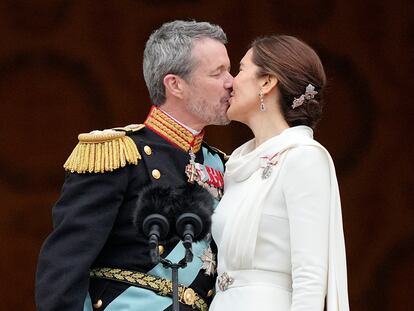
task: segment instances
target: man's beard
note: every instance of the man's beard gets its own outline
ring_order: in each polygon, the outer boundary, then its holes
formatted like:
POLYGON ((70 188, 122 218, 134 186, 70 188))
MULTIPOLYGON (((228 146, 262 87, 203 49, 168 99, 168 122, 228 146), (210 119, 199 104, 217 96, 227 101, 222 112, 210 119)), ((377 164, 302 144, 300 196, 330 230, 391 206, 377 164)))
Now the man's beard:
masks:
POLYGON ((224 111, 224 103, 220 103, 220 105, 212 107, 207 104, 205 100, 199 100, 187 102, 187 110, 192 114, 196 116, 205 122, 206 126, 209 125, 226 125, 230 123, 230 121, 227 116, 226 111, 224 111), (219 110, 223 109, 223 111, 219 110))

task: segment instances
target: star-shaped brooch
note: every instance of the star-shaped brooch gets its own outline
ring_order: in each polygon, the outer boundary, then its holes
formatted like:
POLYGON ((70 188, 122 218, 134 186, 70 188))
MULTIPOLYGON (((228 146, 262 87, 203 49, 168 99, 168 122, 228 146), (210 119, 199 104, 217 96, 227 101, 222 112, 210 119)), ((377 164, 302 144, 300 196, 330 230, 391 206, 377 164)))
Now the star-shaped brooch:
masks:
POLYGON ((216 266, 215 255, 212 251, 210 245, 208 248, 204 249, 204 251, 202 255, 200 256, 199 257, 203 263, 201 268, 205 270, 205 275, 209 275, 207 276, 214 275, 216 272, 216 266))

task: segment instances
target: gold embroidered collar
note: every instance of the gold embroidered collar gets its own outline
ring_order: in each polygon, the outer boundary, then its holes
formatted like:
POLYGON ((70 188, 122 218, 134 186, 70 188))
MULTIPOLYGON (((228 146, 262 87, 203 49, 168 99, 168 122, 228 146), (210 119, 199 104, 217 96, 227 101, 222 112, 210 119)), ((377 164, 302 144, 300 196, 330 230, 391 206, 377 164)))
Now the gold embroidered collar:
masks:
POLYGON ((180 124, 161 110, 155 106, 152 107, 147 118, 144 122, 146 126, 171 143, 187 152, 191 149, 195 154, 200 150, 204 134, 204 130, 196 135, 192 134, 189 130, 180 124))

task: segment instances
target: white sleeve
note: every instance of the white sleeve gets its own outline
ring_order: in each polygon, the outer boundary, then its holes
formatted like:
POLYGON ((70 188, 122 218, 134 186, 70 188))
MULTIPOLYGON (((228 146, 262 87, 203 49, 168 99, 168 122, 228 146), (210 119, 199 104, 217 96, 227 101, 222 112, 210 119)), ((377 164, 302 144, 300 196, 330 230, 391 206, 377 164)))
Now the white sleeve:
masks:
POLYGON ((292 272, 292 302, 291 311, 322 311, 324 307, 324 301, 327 287, 329 226, 330 186, 330 168, 327 156, 321 148, 314 146, 302 146, 291 149, 286 156, 282 179, 283 185, 283 191, 287 208, 289 222, 292 272))

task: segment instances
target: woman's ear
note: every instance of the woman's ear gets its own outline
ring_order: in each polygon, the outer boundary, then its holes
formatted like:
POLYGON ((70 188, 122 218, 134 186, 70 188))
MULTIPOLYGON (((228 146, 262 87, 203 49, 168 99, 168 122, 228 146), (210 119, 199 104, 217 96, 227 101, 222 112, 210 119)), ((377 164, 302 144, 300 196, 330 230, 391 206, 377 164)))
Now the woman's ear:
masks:
POLYGON ((260 82, 261 84, 261 89, 263 93, 263 95, 265 95, 269 93, 275 88, 278 83, 276 76, 272 75, 266 75, 262 77, 260 82))
POLYGON ((183 98, 184 87, 184 82, 179 76, 172 74, 168 74, 164 77, 163 81, 166 92, 166 95, 170 94, 175 97, 177 97, 181 99, 183 98))

